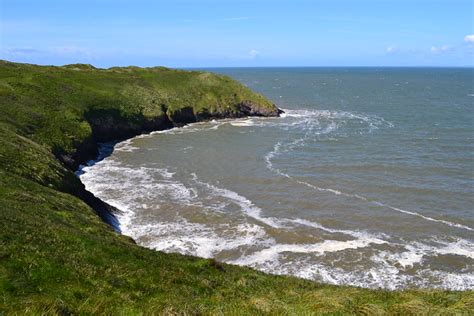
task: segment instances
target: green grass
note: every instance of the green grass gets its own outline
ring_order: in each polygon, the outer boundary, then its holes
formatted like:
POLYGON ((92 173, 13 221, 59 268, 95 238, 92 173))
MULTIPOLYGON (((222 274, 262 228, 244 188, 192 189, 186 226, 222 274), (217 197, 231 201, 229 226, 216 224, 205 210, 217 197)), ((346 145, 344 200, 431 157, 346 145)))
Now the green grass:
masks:
POLYGON ((139 132, 148 122, 191 106, 193 113, 236 114, 240 102, 250 101, 262 108, 274 109, 270 102, 229 78, 201 72, 187 72, 161 68, 143 69, 131 67, 102 70, 85 65, 72 65, 65 67, 48 67, 0 62, 0 314, 69 314, 150 314, 157 313, 180 314, 359 314, 470 314, 474 308, 474 295, 472 291, 413 290, 396 292, 327 285, 290 277, 268 275, 251 269, 218 263, 214 261, 175 254, 166 254, 139 247, 129 238, 116 233, 98 217, 92 208, 78 197, 83 185, 62 162, 65 156, 80 159, 74 156, 80 148, 95 147, 94 120, 113 123, 125 128, 136 127, 131 133, 139 132))
POLYGON ((90 143, 94 127, 117 126, 116 130, 111 131, 121 137, 131 136, 147 129, 154 119, 166 116, 173 120, 174 115, 183 109, 191 108, 195 116, 211 116, 223 113, 230 115, 238 115, 237 105, 245 101, 250 101, 272 111, 275 107, 266 99, 228 77, 202 72, 194 72, 168 69, 161 67, 143 69, 134 67, 103 69, 97 69, 87 65, 71 65, 63 67, 38 66, 0 61, 0 121, 8 125, 15 132, 49 148, 57 155, 66 155, 73 156, 79 150, 90 143))

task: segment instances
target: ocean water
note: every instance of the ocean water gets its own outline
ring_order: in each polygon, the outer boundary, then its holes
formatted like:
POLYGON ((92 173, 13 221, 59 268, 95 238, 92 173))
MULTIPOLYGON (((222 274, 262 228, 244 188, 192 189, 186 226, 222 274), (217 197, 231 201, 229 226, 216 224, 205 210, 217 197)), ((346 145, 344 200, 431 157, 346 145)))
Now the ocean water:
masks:
POLYGON ((421 288, 474 289, 474 69, 320 68, 210 69, 231 76, 274 101, 286 113, 280 118, 248 118, 191 124, 185 127, 144 135, 119 143, 107 158, 84 168, 81 178, 89 191, 124 211, 118 216, 121 232, 132 237, 141 245, 161 251, 215 258, 220 261, 247 266, 275 274, 287 274, 328 283, 387 289, 421 288))

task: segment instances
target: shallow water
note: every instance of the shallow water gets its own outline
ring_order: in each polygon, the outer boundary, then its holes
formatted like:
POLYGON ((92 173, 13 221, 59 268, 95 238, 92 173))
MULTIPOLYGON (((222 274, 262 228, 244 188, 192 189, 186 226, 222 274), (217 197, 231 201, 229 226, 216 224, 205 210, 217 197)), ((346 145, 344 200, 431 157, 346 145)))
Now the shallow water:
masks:
POLYGON ((84 169, 81 178, 89 191, 125 211, 119 218, 122 231, 144 246, 159 250, 215 258, 220 261, 249 266, 272 273, 293 275, 335 284, 346 284, 375 288, 437 287, 453 289, 474 289, 474 211, 473 116, 474 88, 472 69, 318 68, 270 69, 211 69, 231 76, 270 98, 286 112, 281 118, 249 118, 192 124, 183 128, 143 135, 118 144, 110 157, 84 169))

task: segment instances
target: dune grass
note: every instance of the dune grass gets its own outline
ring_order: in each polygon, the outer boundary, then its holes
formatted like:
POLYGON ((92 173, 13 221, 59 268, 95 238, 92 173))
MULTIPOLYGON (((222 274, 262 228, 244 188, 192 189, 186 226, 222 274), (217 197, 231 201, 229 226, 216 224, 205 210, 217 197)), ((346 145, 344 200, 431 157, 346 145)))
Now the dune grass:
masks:
POLYGON ((470 314, 474 309, 474 293, 470 291, 417 290, 397 291, 373 290, 322 284, 290 277, 269 275, 248 268, 229 265, 210 260, 176 254, 166 254, 137 246, 130 238, 115 233, 77 194, 84 187, 58 157, 74 154, 81 146, 96 145, 90 115, 116 115, 117 121, 138 124, 190 106, 195 113, 232 113, 239 102, 250 100, 264 107, 274 107, 269 101, 228 78, 203 72, 191 72, 158 68, 144 69, 132 67, 103 70, 87 65, 71 65, 64 67, 49 67, 0 62, 0 314, 232 314, 247 315, 270 314, 470 314))

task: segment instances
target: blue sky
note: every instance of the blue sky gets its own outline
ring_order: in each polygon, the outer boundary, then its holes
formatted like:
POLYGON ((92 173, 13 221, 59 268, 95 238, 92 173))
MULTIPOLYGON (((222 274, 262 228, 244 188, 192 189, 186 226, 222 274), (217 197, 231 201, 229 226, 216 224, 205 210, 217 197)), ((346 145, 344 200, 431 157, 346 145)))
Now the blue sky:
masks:
POLYGON ((474 66, 474 9, 472 0, 400 0, 396 1, 384 0, 339 0, 314 1, 304 0, 252 0, 173 0, 166 1, 124 0, 56 0, 1 0, 0 42, 0 58, 14 61, 58 65, 77 62, 88 63, 101 67, 120 65, 187 67, 248 66, 474 66))

